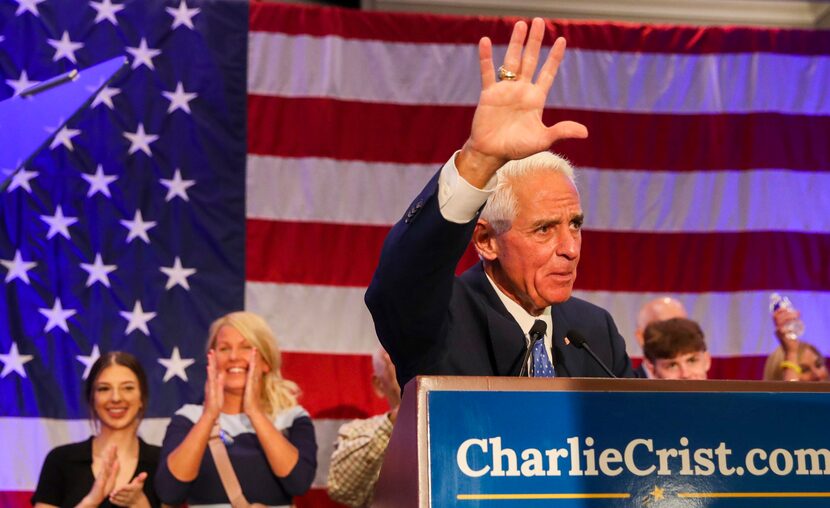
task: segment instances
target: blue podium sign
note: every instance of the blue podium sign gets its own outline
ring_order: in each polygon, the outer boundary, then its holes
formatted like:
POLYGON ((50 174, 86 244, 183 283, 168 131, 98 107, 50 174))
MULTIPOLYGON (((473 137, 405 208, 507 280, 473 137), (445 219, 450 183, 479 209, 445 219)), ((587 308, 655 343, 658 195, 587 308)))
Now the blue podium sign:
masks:
POLYGON ((427 394, 428 418, 429 499, 431 507, 504 507, 523 506, 590 507, 736 507, 789 508, 830 506, 830 393, 533 391, 431 391, 427 394))

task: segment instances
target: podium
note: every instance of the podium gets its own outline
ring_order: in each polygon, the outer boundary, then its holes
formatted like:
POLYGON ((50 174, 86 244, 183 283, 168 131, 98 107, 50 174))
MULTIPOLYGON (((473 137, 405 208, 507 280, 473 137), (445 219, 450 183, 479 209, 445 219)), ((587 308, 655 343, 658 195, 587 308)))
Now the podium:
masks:
POLYGON ((830 383, 806 383, 723 381, 665 381, 634 379, 536 379, 496 377, 419 377, 407 383, 398 417, 384 461, 372 506, 384 508, 427 507, 655 507, 739 507, 789 508, 830 506, 830 383))

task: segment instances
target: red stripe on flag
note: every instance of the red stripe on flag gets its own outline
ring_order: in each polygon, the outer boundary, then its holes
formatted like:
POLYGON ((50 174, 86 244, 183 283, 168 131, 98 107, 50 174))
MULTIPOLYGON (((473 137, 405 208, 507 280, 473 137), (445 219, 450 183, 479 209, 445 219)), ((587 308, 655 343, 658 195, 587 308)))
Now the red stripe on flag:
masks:
POLYGON ((367 355, 325 354, 293 352, 283 352, 282 376, 297 383, 304 393, 299 402, 314 418, 341 419, 364 418, 388 411, 388 402, 375 394, 371 384, 372 368, 371 357, 367 355))
POLYGON ((294 505, 298 508, 326 508, 330 507, 334 508, 346 506, 335 502, 329 498, 325 489, 323 488, 312 488, 305 495, 294 498, 294 505))
POLYGON ((381 245, 389 230, 388 226, 351 226, 328 223, 289 222, 248 219, 246 241, 246 280, 344 286, 366 286, 377 265, 381 245))
MULTIPOLYGON (((543 118, 548 125, 566 119, 583 123, 589 128, 589 140, 567 141, 553 147, 579 166, 602 168, 685 171, 759 169, 763 168, 826 171, 830 168, 830 152, 827 148, 826 134, 830 129, 830 116, 789 115, 774 113, 732 114, 646 114, 579 110, 547 110, 543 118)), ((474 107, 468 106, 383 104, 315 98, 291 98, 249 95, 249 153, 290 157, 317 157, 385 162, 441 164, 463 144, 470 128, 474 107), (407 142, 390 144, 390 136, 407 142)))
MULTIPOLYGON (((708 374, 708 379, 715 380, 761 380, 763 377, 763 371, 766 360, 766 356, 738 356, 734 357, 712 357, 712 362, 710 370, 708 374)), ((635 368, 640 365, 642 358, 632 358, 632 363, 635 368)))
POLYGON ((676 114, 630 113, 575 110, 545 110, 544 121, 549 125, 562 120, 572 120, 585 124, 589 131, 589 139, 585 141, 566 141, 554 147, 555 151, 563 153, 578 166, 615 169, 631 169, 681 171, 763 169, 787 169, 813 171, 827 171, 830 166, 830 152, 826 145, 826 134, 830 128, 830 116, 791 115, 775 113, 727 114, 676 114))
MULTIPOLYGON (((576 287, 583 290, 678 292, 739 291, 766 289, 830 290, 830 266, 827 262, 827 254, 830 250, 830 234, 815 234, 784 232, 680 233, 613 232, 585 230, 583 236, 583 247, 576 287), (741 261, 737 263, 721 263, 724 259, 741 261)), ((361 287, 368 286, 376 266, 381 247, 389 228, 384 226, 374 226, 272 221, 248 219, 247 224, 247 279, 251 281, 361 287)), ((472 265, 478 258, 469 250, 459 266, 461 270, 472 265)))
MULTIPOLYGON (((324 488, 311 488, 305 495, 294 498, 294 503, 297 508, 336 508, 345 506, 330 500, 324 488)), ((34 492, 27 491, 0 491, 0 507, 5 508, 16 508, 31 507, 30 499, 34 492)))
MULTIPOLYGON (((386 226, 348 225, 329 223, 295 222, 247 219, 247 267, 246 280, 253 281, 359 287, 368 286, 377 264, 383 242, 390 228, 386 226)), ((468 249, 459 266, 458 273, 473 265, 478 258, 472 249, 468 249)))
POLYGON ((348 160, 391 161, 402 163, 443 163, 463 143, 471 125, 473 109, 466 107, 380 104, 329 99, 301 98, 288 99, 280 97, 248 95, 248 152, 252 154, 297 157, 323 157, 348 160), (398 140, 408 140, 401 143, 389 143, 390 136, 398 140))
MULTIPOLYGON (((805 55, 824 55, 830 44, 830 32, 810 30, 732 27, 700 27, 650 26, 646 28, 638 24, 609 22, 546 20, 547 28, 544 45, 552 45, 554 37, 565 36, 569 47, 603 51, 626 52, 697 54, 717 54, 759 52, 805 55)), ((250 13, 250 31, 277 32, 293 35, 330 36, 407 43, 477 44, 480 38, 486 35, 496 44, 507 44, 516 17, 495 18, 450 16, 423 14, 366 12, 342 9, 276 5, 253 1, 250 13)))
POLYGON ((33 506, 31 505, 30 500, 34 492, 30 491, 0 491, 0 507, 8 508, 27 507, 33 506))
POLYGON ((830 265, 827 261, 830 250, 830 234, 815 234, 784 232, 682 233, 656 233, 585 231, 577 284, 578 288, 588 290, 680 292, 710 292, 759 290, 773 288, 800 290, 830 290, 830 265))
POLYGON ((708 379, 727 380, 761 380, 763 377, 763 371, 766 360, 766 356, 742 356, 738 357, 712 357, 712 365, 708 375, 708 379))

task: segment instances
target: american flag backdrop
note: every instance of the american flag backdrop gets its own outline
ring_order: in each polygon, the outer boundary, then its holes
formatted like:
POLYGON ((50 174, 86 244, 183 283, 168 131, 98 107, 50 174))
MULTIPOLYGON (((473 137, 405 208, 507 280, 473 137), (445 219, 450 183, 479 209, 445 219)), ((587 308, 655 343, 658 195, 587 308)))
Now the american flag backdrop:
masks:
MULTIPOLYGON (((302 403, 314 416, 320 453, 315 489, 300 503, 308 507, 329 505, 323 491, 331 446, 341 422, 386 409, 370 390, 371 354, 378 342, 362 300, 385 234, 433 173, 466 138, 479 91, 477 40, 489 34, 502 55, 514 20, 373 13, 253 2, 177 0, 0 0, 0 97, 8 97, 36 81, 125 54, 131 61, 129 72, 106 87, 83 113, 69 122, 0 196, 0 365, 0 430, 5 450, 0 456, 0 505, 26 505, 47 451, 56 445, 85 438, 91 432, 80 392, 86 368, 99 352, 120 348, 139 354, 151 379, 151 407, 142 432, 148 440, 159 443, 168 417, 181 403, 199 400, 204 380, 203 341, 208 323, 222 313, 244 307, 268 318, 284 350, 284 374, 304 389, 302 403)), ((759 379, 764 356, 776 346, 766 302, 772 290, 789 295, 806 320, 806 339, 830 350, 830 33, 791 30, 679 27, 548 21, 549 30, 568 39, 569 49, 552 91, 545 120, 572 119, 587 124, 591 138, 556 146, 577 165, 586 223, 576 295, 607 308, 628 340, 632 357, 641 354, 632 337, 637 310, 645 300, 664 293, 677 296, 701 324, 715 359, 712 378, 759 379)))

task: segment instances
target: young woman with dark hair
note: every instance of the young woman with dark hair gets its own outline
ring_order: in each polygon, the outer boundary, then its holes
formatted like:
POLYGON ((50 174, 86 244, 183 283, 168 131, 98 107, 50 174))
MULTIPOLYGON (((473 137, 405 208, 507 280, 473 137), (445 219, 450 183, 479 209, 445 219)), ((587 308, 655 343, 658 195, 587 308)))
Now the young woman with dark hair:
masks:
POLYGON ((55 506, 66 507, 84 507, 115 506, 143 508, 161 506, 153 488, 153 476, 157 467, 160 448, 146 444, 137 434, 138 427, 146 410, 149 396, 145 372, 136 358, 128 353, 116 351, 101 356, 92 366, 84 391, 96 431, 88 440, 55 448, 47 455, 32 502, 35 508, 55 506))

